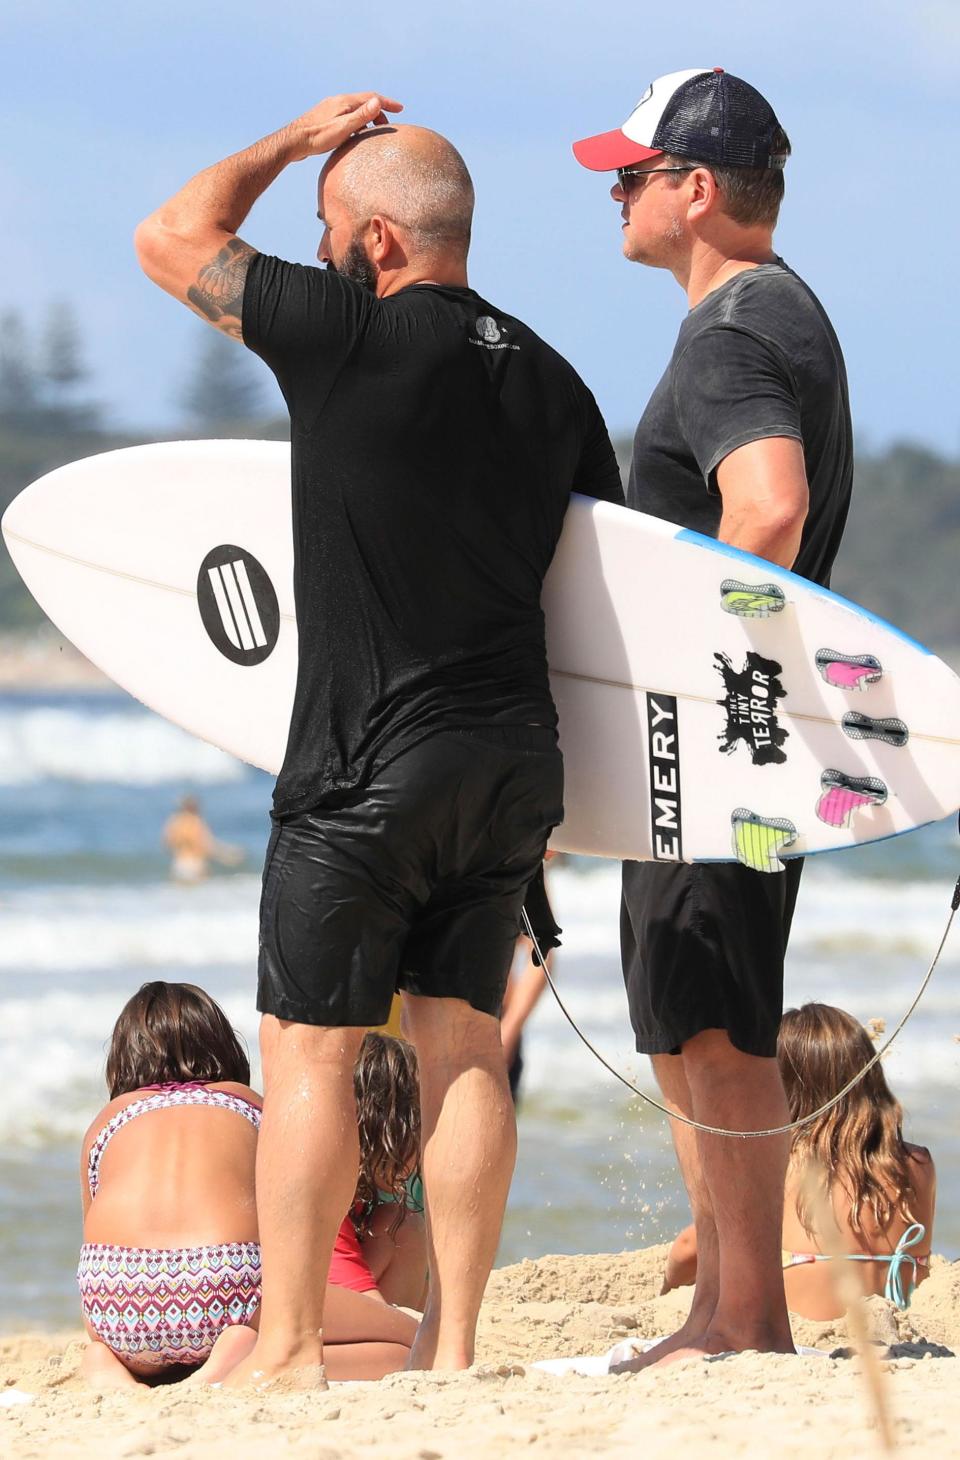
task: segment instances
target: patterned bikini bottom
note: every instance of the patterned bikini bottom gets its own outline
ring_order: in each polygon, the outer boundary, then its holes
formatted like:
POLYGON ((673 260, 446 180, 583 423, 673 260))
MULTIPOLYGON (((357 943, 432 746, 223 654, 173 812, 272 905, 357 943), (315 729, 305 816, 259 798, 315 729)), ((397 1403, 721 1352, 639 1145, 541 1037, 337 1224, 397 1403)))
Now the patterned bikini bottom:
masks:
POLYGON ((155 1250, 99 1244, 82 1245, 77 1275, 83 1314, 96 1336, 122 1360, 139 1369, 181 1364, 197 1366, 207 1359, 217 1338, 227 1327, 249 1323, 259 1306, 261 1294, 261 1257, 258 1243, 236 1243, 188 1248, 155 1250))

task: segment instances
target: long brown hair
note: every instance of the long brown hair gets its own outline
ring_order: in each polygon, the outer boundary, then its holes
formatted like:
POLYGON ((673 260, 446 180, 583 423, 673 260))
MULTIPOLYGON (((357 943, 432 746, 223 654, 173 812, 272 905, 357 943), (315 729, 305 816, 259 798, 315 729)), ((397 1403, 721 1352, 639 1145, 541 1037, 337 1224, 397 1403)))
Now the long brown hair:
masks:
POLYGON ((146 983, 125 1005, 114 1027, 106 1064, 106 1079, 111 1099, 147 1085, 189 1081, 250 1083, 250 1063, 223 1011, 205 991, 191 984, 154 981, 146 983))
POLYGON ((415 1050, 405 1041, 371 1031, 365 1036, 355 1068, 354 1079, 360 1141, 360 1173, 356 1197, 367 1215, 376 1203, 378 1191, 387 1193, 396 1204, 397 1214, 389 1230, 395 1232, 405 1218, 407 1210, 407 1180, 420 1173, 421 1133, 418 1068, 415 1050))
MULTIPOLYGON (((794 1133, 791 1160, 798 1165, 811 1158, 819 1162, 826 1174, 828 1191, 837 1181, 850 1196, 850 1221, 853 1231, 862 1232, 862 1212, 865 1207, 882 1233, 898 1214, 907 1223, 915 1220, 910 1203, 915 1200, 908 1152, 902 1137, 902 1109, 889 1087, 879 1062, 841 1101, 822 1117, 794 1133)), ((875 1051, 868 1033, 852 1015, 834 1006, 811 1003, 784 1013, 779 1032, 777 1056, 786 1091, 792 1121, 805 1117, 826 1103, 871 1060, 875 1051)), ((806 1231, 813 1233, 808 1205, 800 1197, 796 1208, 806 1231)))

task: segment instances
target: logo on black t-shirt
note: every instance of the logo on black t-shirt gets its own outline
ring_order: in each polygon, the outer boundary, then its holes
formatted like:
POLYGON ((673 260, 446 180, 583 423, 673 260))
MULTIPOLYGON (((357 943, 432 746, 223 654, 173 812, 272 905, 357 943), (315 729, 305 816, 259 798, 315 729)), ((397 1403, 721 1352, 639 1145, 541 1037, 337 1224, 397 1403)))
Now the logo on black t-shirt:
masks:
POLYGON ((519 345, 513 344, 503 338, 508 332, 507 328, 488 315, 480 315, 475 322, 475 328, 478 339, 470 338, 470 343, 494 350, 519 350, 519 345))
POLYGON ((481 339, 488 344, 497 344, 501 338, 501 331, 495 320, 489 316, 480 316, 476 322, 476 330, 481 339))
POLYGON ((776 709, 786 692, 778 676, 782 673, 782 665, 751 651, 747 655, 743 671, 738 673, 727 655, 715 652, 716 667, 723 677, 725 693, 716 703, 726 710, 727 725, 725 733, 720 735, 720 751, 730 755, 742 741, 749 749, 753 763, 758 765, 783 763, 788 757, 782 747, 789 732, 778 724, 776 709))
POLYGON ((267 659, 275 647, 279 634, 279 606, 275 590, 264 568, 248 551, 234 545, 215 546, 205 557, 200 567, 197 582, 198 605, 204 628, 216 648, 232 662, 245 666, 257 665, 267 659))

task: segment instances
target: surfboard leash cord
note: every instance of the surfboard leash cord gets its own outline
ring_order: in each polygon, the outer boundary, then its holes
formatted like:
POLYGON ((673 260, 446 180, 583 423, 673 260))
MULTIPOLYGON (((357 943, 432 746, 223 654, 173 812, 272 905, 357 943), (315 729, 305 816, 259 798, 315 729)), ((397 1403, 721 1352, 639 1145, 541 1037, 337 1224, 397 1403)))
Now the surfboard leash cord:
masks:
POLYGON ((701 1133, 745 1140, 763 1138, 789 1134, 819 1119, 837 1105, 869 1072, 886 1054, 900 1034, 915 1011, 929 984, 945 945, 960 904, 960 877, 958 877, 951 899, 949 916, 937 949, 912 1002, 889 1037, 869 1061, 837 1094, 815 1111, 788 1124, 771 1129, 736 1131, 707 1125, 666 1106, 645 1092, 619 1071, 597 1050, 580 1028, 564 1003, 548 968, 525 907, 521 914, 524 932, 530 940, 542 966, 545 978, 562 1013, 581 1041, 607 1071, 636 1096, 663 1115, 701 1133))

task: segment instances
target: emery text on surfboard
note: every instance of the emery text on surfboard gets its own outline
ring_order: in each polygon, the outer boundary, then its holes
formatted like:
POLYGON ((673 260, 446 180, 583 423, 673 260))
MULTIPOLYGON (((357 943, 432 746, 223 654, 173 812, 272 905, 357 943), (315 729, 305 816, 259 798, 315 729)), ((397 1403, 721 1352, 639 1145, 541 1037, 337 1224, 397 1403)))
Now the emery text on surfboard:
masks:
POLYGON ((655 860, 682 861, 682 838, 679 745, 676 698, 670 696, 647 693, 652 848, 655 860))

